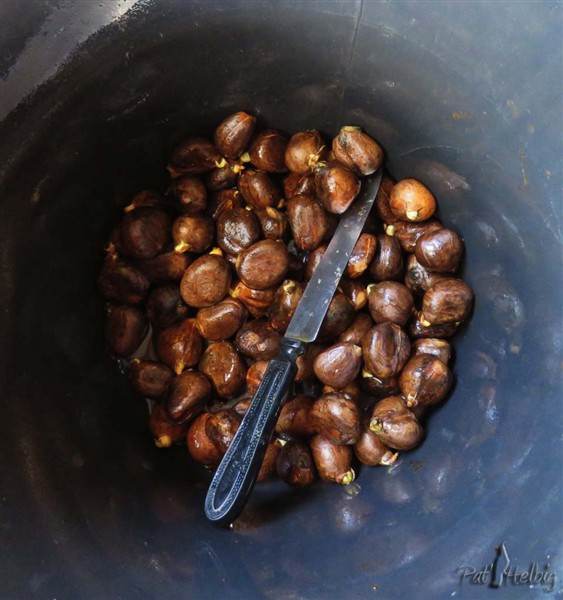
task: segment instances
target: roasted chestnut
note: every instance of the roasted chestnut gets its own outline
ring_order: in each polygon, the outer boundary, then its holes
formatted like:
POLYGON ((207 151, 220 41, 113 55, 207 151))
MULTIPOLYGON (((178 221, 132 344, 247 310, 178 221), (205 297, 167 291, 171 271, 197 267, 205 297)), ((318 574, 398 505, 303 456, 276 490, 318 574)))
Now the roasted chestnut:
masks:
POLYGON ((306 174, 313 170, 316 165, 326 157, 327 149, 321 136, 317 130, 309 130, 296 133, 291 137, 287 145, 285 153, 285 163, 289 170, 301 174, 306 174))
POLYGON ((278 420, 275 427, 275 433, 302 436, 308 436, 314 434, 315 430, 311 418, 311 410, 315 400, 310 396, 301 394, 290 399, 282 406, 278 420))
POLYGON ((311 279, 316 268, 320 262, 326 250, 326 245, 321 245, 309 253, 306 263, 305 270, 305 276, 307 280, 311 279))
POLYGON ((282 480, 290 485, 303 487, 312 484, 316 477, 316 470, 312 454, 306 443, 296 440, 291 440, 284 445, 279 452, 276 462, 276 471, 278 475, 282 480))
POLYGON ((369 427, 370 419, 364 419, 361 426, 359 435, 354 447, 354 452, 359 461, 363 464, 370 466, 382 465, 389 466, 395 462, 398 457, 398 453, 394 452, 382 442, 378 435, 373 432, 369 427))
POLYGON ((352 126, 346 126, 341 128, 339 134, 333 139, 332 146, 332 150, 337 160, 352 171, 361 176, 366 176, 372 174, 381 166, 384 157, 382 148, 374 139, 362 131, 360 127, 352 126))
POLYGON ((158 398, 167 393, 171 382, 174 377, 174 372, 165 365, 159 362, 151 360, 142 360, 135 358, 130 362, 129 377, 136 390, 144 396, 151 398, 158 398))
POLYGON ((179 282, 192 260, 191 256, 187 253, 179 254, 172 249, 165 251, 150 259, 147 259, 136 262, 138 267, 153 283, 163 283, 171 281, 179 282))
POLYGON ((442 229, 443 225, 435 219, 431 219, 423 222, 403 221, 399 220, 386 227, 386 233, 397 238, 403 250, 409 253, 414 253, 417 241, 424 234, 442 229))
POLYGON ((224 452, 217 448, 214 442, 207 433, 207 424, 212 418, 212 413, 203 413, 196 418, 191 424, 188 430, 186 440, 189 453, 197 462, 209 467, 217 467, 221 461, 224 452))
POLYGON ((135 352, 141 343, 147 331, 147 320, 141 311, 135 307, 122 305, 109 307, 106 319, 105 332, 106 343, 113 354, 120 357, 129 357, 135 352))
POLYGON ((258 242, 241 252, 237 258, 236 265, 237 274, 243 283, 254 289, 263 290, 278 285, 282 281, 286 274, 289 267, 289 255, 286 245, 281 241, 267 240, 263 240, 258 242))
POLYGON ((230 296, 241 301, 253 317, 257 318, 265 315, 272 301, 277 290, 275 287, 262 290, 256 290, 247 286, 242 282, 237 282, 236 286, 229 291, 230 296))
POLYGON ((366 306, 368 301, 368 295, 367 290, 364 284, 357 280, 342 278, 339 284, 338 290, 342 292, 356 311, 360 310, 366 306))
POLYGON ((402 392, 406 399, 407 406, 412 407, 420 404, 433 405, 444 399, 450 389, 452 381, 452 375, 446 364, 436 357, 429 354, 420 354, 411 358, 404 367, 399 378, 399 384, 402 392))
POLYGON ((179 216, 174 222, 172 228, 172 236, 175 244, 174 248, 177 253, 182 253, 188 251, 198 253, 202 252, 209 248, 213 242, 214 230, 213 222, 210 218, 200 215, 191 215, 188 214, 179 216))
POLYGON ((217 220, 217 244, 223 251, 229 254, 235 255, 254 244, 260 238, 260 225, 256 217, 253 212, 242 208, 235 208, 224 210, 219 216, 217 220))
POLYGON ((187 317, 189 309, 182 300, 178 285, 174 284, 167 284, 154 288, 151 292, 148 297, 146 305, 146 314, 152 326, 157 329, 165 328, 187 317))
POLYGON ((357 176, 346 168, 336 163, 336 164, 324 166, 319 166, 315 168, 315 185, 316 195, 324 207, 329 213, 338 214, 344 213, 352 203, 359 193, 361 185, 357 176))
POLYGON ((315 181, 313 173, 301 174, 295 172, 291 172, 283 179, 284 196, 288 200, 294 196, 300 194, 314 196, 315 192, 315 181))
POLYGON ((238 188, 240 192, 247 204, 254 208, 276 207, 282 198, 281 192, 269 176, 264 172, 247 169, 240 174, 238 182, 238 188))
POLYGON ((412 293, 405 285, 394 281, 387 281, 376 284, 369 285, 367 289, 368 293, 368 304, 370 313, 375 323, 383 323, 389 321, 404 327, 413 314, 414 300, 412 293))
POLYGON ((292 197, 288 202, 287 211, 289 223, 294 241, 298 248, 309 251, 314 250, 319 247, 325 237, 328 225, 325 211, 313 197, 301 194, 292 197))
POLYGON ((280 444, 276 439, 268 444, 260 470, 257 477, 257 481, 260 482, 272 476, 276 473, 276 462, 281 449, 280 444))
POLYGON ((160 252, 170 239, 170 218, 165 211, 157 207, 141 207, 125 215, 121 223, 120 247, 121 251, 125 256, 136 259, 145 259, 154 257, 160 252))
POLYGON ((246 310, 240 301, 234 298, 228 297, 215 305, 209 307, 201 308, 196 315, 196 326, 201 335, 208 341, 219 341, 227 339, 233 336, 241 327, 246 315, 246 310))
POLYGON ((228 160, 226 159, 220 163, 222 166, 216 168, 209 172, 205 177, 205 185, 207 189, 212 192, 223 190, 236 186, 240 172, 245 168, 243 164, 236 160, 228 160))
POLYGON ((389 447, 399 450, 409 450, 415 447, 422 441, 423 435, 423 429, 414 415, 407 407, 404 401, 399 396, 392 396, 379 401, 374 407, 370 422, 370 430, 377 434, 382 442, 389 447))
POLYGON ((415 254, 418 262, 432 272, 445 273, 454 273, 459 266, 463 253, 463 242, 460 236, 453 230, 444 228, 428 232, 419 237, 415 249, 415 254))
POLYGON ((394 376, 383 379, 376 377, 368 371, 364 369, 361 376, 361 387, 370 397, 382 398, 394 395, 400 392, 398 377, 394 376))
POLYGON ((380 186, 375 199, 375 203, 380 220, 386 225, 390 225, 398 221, 398 217, 391 211, 390 204, 390 197, 391 191, 396 182, 387 175, 383 175, 380 186))
POLYGON ((320 342, 324 342, 338 338, 350 325, 354 319, 355 313, 354 308, 343 293, 337 291, 330 303, 316 340, 320 342))
POLYGON ((236 433, 240 425, 242 419, 240 415, 232 409, 222 409, 214 413, 211 413, 211 417, 205 422, 205 428, 207 436, 222 454, 226 452, 236 433))
POLYGON ((366 233, 362 233, 359 237, 352 252, 344 273, 345 276, 353 279, 361 276, 367 269, 372 261, 375 254, 377 242, 376 236, 366 233))
POLYGON ((417 339, 413 342, 412 347, 413 355, 417 355, 428 354, 439 358, 443 363, 447 365, 451 358, 451 353, 452 351, 450 343, 443 339, 435 338, 425 338, 417 339))
POLYGON ((211 306, 222 300, 228 292, 231 279, 231 275, 229 265, 221 256, 214 254, 210 254, 201 257, 194 261, 188 268, 184 274, 180 283, 180 290, 183 300, 190 306, 197 308, 202 308, 211 306))
POLYGON ((229 342, 223 341, 211 344, 204 352, 199 365, 199 370, 208 377, 212 384, 215 393, 222 398, 230 398, 235 397, 241 393, 244 389, 246 378, 246 368, 244 362, 233 344, 229 342))
POLYGON ((274 173, 282 173, 288 170, 285 164, 285 153, 288 142, 287 138, 280 132, 274 129, 268 129, 257 134, 252 143, 249 152, 250 160, 257 169, 267 172, 274 173))
POLYGON ((439 325, 449 323, 458 323, 466 319, 470 313, 473 301, 473 293, 470 287, 466 283, 459 279, 451 278, 446 278, 435 282, 426 292, 423 297, 422 306, 422 313, 420 316, 420 320, 423 325, 439 325))
POLYGON ((454 322, 437 325, 425 323, 423 324, 418 315, 409 325, 408 330, 409 334, 413 339, 430 338, 447 338, 451 337, 456 333, 458 325, 454 322))
POLYGON ((170 394, 165 403, 166 414, 169 420, 176 423, 184 423, 189 421, 199 414, 204 408, 204 404, 211 399, 212 393, 212 387, 208 378, 203 374, 194 370, 188 370, 175 377, 170 386, 170 394))
POLYGON ((411 290, 413 294, 422 295, 437 281, 444 278, 444 275, 430 272, 427 268, 420 264, 414 254, 411 254, 408 259, 405 276, 405 285, 411 290))
POLYGON ((246 375, 246 381, 247 393, 254 396, 264 376, 266 370, 270 361, 268 360, 260 360, 253 363, 248 369, 246 375))
POLYGON ((215 220, 217 220, 223 211, 234 208, 240 208, 242 205, 242 199, 237 189, 225 189, 213 194, 209 200, 205 214, 215 220))
POLYGON ((348 343, 340 342, 328 348, 320 353, 316 358, 314 362, 314 372, 318 379, 325 385, 331 386, 337 390, 343 388, 354 380, 360 372, 362 361, 362 350, 360 346, 348 343))
POLYGON ((345 342, 357 345, 361 345, 362 338, 374 325, 373 321, 369 315, 363 312, 357 314, 350 326, 339 336, 338 341, 341 342, 345 342))
POLYGON ((288 217, 283 213, 272 207, 267 207, 265 208, 255 209, 255 213, 259 221, 265 239, 279 240, 285 237, 288 227, 288 217))
POLYGON ((233 114, 224 119, 218 126, 214 133, 214 142, 216 147, 223 156, 230 159, 238 158, 245 150, 252 136, 256 122, 256 118, 242 111, 233 114))
POLYGON ((155 349, 158 357, 178 375, 186 368, 195 366, 200 359, 203 347, 203 342, 195 324, 195 319, 188 318, 184 320, 158 332, 156 336, 155 349))
POLYGON ((207 192, 204 184, 201 179, 195 176, 186 175, 178 178, 173 182, 172 192, 182 212, 189 214, 194 214, 205 210, 207 203, 207 192))
POLYGON ((391 280, 401 280, 403 276, 403 255, 400 244, 397 239, 385 234, 381 234, 377 236, 377 244, 373 259, 369 267, 369 272, 377 282, 391 280))
POLYGON ((257 360, 269 360, 276 357, 280 351, 280 344, 281 336, 278 332, 274 330, 270 323, 264 320, 251 320, 244 324, 238 332, 236 336, 236 345, 239 351, 244 355, 257 360))
POLYGON ((217 163, 222 160, 221 155, 212 142, 204 138, 193 137, 187 140, 178 146, 173 152, 168 164, 167 169, 172 177, 176 178, 183 174, 202 174, 215 168, 217 163))
POLYGON ((146 276, 138 269, 124 261, 119 259, 110 257, 104 263, 98 279, 98 286, 101 293, 107 300, 118 303, 133 304, 138 304, 143 301, 147 293, 150 283, 146 276))
POLYGON ((323 480, 337 483, 347 485, 353 482, 355 478, 355 474, 352 465, 353 452, 351 447, 346 445, 337 445, 320 435, 315 435, 310 442, 313 458, 319 475, 323 480))
POLYGON ((390 207, 394 214, 400 219, 407 221, 424 221, 430 218, 434 213, 436 209, 436 201, 434 196, 426 186, 417 180, 408 178, 410 179, 404 179, 396 183, 391 191, 390 198, 390 207))
POLYGON ((271 326, 277 331, 282 333, 286 330, 303 294, 303 286, 298 282, 291 280, 285 280, 278 289, 268 310, 268 316, 271 326))
POLYGON ((360 412, 355 402, 336 392, 321 395, 321 397, 313 404, 310 415, 315 431, 334 444, 341 445, 347 445, 354 444, 359 436, 360 428, 360 412))
POLYGON ((406 363, 410 354, 410 345, 409 338, 399 326, 393 323, 386 322, 376 325, 366 333, 362 340, 363 359, 367 371, 380 379, 387 379, 396 375, 400 372, 406 363))
POLYGON ((160 448, 166 448, 177 442, 183 441, 186 435, 187 427, 185 424, 173 424, 168 420, 163 404, 156 404, 152 409, 149 422, 150 429, 153 436, 155 445, 160 448))

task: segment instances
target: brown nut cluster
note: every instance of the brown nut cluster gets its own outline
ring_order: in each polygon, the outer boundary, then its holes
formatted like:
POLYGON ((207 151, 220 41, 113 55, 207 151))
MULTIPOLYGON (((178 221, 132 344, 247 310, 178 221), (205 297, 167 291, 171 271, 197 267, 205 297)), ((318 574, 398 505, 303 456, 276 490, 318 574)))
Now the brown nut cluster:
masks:
MULTIPOLYGON (((273 128, 258 131, 255 117, 243 111, 227 116, 209 137, 191 137, 173 149, 167 167, 171 179, 164 194, 149 188, 134 195, 111 234, 97 285, 107 303, 105 337, 109 352, 127 366, 132 385, 152 406, 149 425, 156 445, 162 449, 183 442, 194 461, 214 470, 228 449, 271 363, 279 354, 281 340, 327 248, 339 222, 360 191, 361 179, 383 167, 384 149, 358 126, 344 126, 331 141, 313 128, 290 135, 273 128)), ((436 217, 437 204, 433 193, 417 179, 395 180, 385 173, 372 210, 356 243, 314 343, 297 358, 293 389, 280 411, 273 438, 267 446, 257 481, 276 475, 290 486, 309 486, 317 479, 347 485, 355 479, 354 464, 392 466, 400 452, 411 450, 424 440, 423 420, 431 407, 445 399, 453 383, 451 337, 472 312, 473 291, 458 275, 465 248, 460 234, 442 225, 436 217)))

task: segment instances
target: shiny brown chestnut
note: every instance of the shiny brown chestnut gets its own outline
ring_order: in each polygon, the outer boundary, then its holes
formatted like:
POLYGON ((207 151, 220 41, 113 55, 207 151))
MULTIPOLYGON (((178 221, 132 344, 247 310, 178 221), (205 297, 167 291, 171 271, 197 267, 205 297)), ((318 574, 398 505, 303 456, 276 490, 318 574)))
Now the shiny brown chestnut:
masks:
POLYGON ((229 209, 242 207, 242 199, 240 193, 235 189, 225 189, 213 194, 208 200, 207 208, 205 214, 214 220, 217 220, 222 212, 229 209))
POLYGON ((136 262, 138 268, 154 283, 178 282, 182 279, 183 274, 192 261, 192 257, 188 253, 178 254, 172 249, 164 251, 153 258, 136 262))
POLYGON ((284 195, 286 199, 289 199, 296 195, 303 194, 311 196, 314 196, 315 192, 315 182, 313 173, 302 174, 291 172, 284 178, 283 183, 284 195))
POLYGON ((186 214, 179 217, 175 220, 172 226, 172 235, 175 246, 174 247, 175 252, 179 253, 183 253, 187 251, 198 253, 202 252, 209 248, 213 242, 214 232, 213 222, 210 218, 200 215, 194 215, 186 214))
POLYGON ((277 290, 267 314, 271 325, 275 330, 282 333, 286 330, 303 294, 303 286, 298 282, 291 280, 285 280, 277 290))
POLYGON ((242 358, 237 351, 234 345, 229 342, 223 341, 213 343, 207 347, 202 356, 199 365, 199 370, 209 378, 213 387, 214 392, 221 398, 230 398, 235 397, 241 393, 244 389, 246 380, 246 367, 242 358))
POLYGON ((256 290, 239 281, 229 292, 230 296, 241 301, 253 317, 258 318, 266 314, 277 290, 278 289, 274 287, 262 290, 256 290))
POLYGON ((382 398, 394 395, 400 392, 399 382, 397 376, 390 377, 384 379, 376 377, 371 373, 365 369, 362 372, 360 380, 362 389, 371 397, 382 398))
POLYGON ((423 325, 431 324, 438 325, 449 323, 459 323, 467 318, 471 310, 473 302, 473 293, 470 287, 462 280, 453 278, 446 278, 435 282, 426 292, 423 297, 422 306, 422 313, 420 316, 420 320, 423 325))
POLYGON ((407 323, 413 314, 414 300, 412 293, 405 285, 394 281, 386 281, 376 284, 372 284, 368 286, 368 305, 371 316, 375 323, 383 323, 387 321, 403 326, 407 323))
POLYGON ((216 163, 219 163, 223 158, 212 142, 205 138, 195 137, 187 140, 175 148, 170 158, 167 168, 172 178, 176 178, 184 174, 201 174, 211 170, 216 167, 216 163))
POLYGON ((156 329, 160 329, 165 328, 187 317, 189 310, 181 298, 179 288, 177 284, 166 284, 154 288, 149 294, 146 305, 146 314, 152 326, 156 329))
POLYGON ((160 193, 154 190, 147 189, 138 193, 133 197, 128 205, 123 208, 124 212, 128 213, 140 207, 153 206, 162 206, 164 203, 164 198, 160 193))
POLYGON ((380 186, 375 199, 375 204, 379 218, 386 226, 394 223, 399 220, 391 210, 390 205, 390 197, 391 191, 396 182, 387 175, 385 173, 382 178, 380 186))
POLYGON ((289 485, 303 487, 312 484, 316 477, 316 470, 312 454, 307 444, 298 440, 291 440, 284 445, 279 452, 276 462, 276 471, 279 477, 289 485))
POLYGON ((180 283, 180 290, 183 300, 190 306, 197 308, 202 308, 211 306, 221 301, 228 292, 231 279, 230 269, 228 263, 220 256, 216 254, 210 254, 201 257, 194 261, 188 268, 184 274, 180 283))
POLYGON ((356 315, 352 323, 345 331, 341 333, 338 339, 339 342, 345 342, 357 345, 361 345, 362 340, 364 335, 373 327, 374 323, 369 314, 362 312, 356 315))
POLYGON ((188 318, 165 329, 157 333, 155 341, 155 349, 158 357, 178 375, 186 368, 195 366, 200 359, 203 347, 203 341, 195 325, 195 319, 188 318))
POLYGON ((367 290, 364 284, 357 280, 342 278, 339 284, 338 290, 344 294, 353 307, 355 311, 359 311, 367 305, 368 301, 368 295, 367 290))
POLYGON ((173 424, 168 419, 163 404, 156 404, 152 409, 150 416, 149 423, 150 429, 153 436, 155 445, 159 448, 168 448, 174 443, 183 441, 186 435, 187 428, 187 424, 173 424))
POLYGON ((235 255, 254 244, 260 237, 260 225, 256 217, 253 212, 242 208, 235 208, 224 210, 219 216, 217 220, 217 243, 220 248, 228 254, 235 255))
POLYGON ((451 344, 443 339, 434 338, 416 339, 412 344, 413 356, 427 354, 434 356, 440 359, 447 366, 451 358, 452 350, 451 344))
POLYGON ((167 417, 171 422, 178 423, 186 423, 203 411, 205 403, 211 399, 212 393, 212 387, 208 378, 203 374, 194 370, 187 370, 174 378, 170 386, 170 394, 165 403, 165 408, 167 417))
POLYGON ((308 436, 314 434, 315 432, 311 416, 311 412, 315 399, 308 395, 300 394, 290 399, 282 406, 278 420, 275 427, 275 432, 279 434, 283 434, 301 436, 308 436))
POLYGON ((437 403, 444 399, 452 385, 452 375, 447 365, 438 358, 428 354, 414 355, 404 367, 399 377, 399 385, 404 396, 408 407, 412 407, 422 404, 429 406, 437 403))
POLYGON ((346 445, 337 445, 320 435, 315 435, 310 442, 310 446, 317 471, 321 479, 332 482, 347 485, 353 482, 355 478, 355 473, 352 467, 353 452, 351 447, 346 445))
POLYGON ((337 389, 327 385, 323 385, 322 392, 323 394, 327 394, 337 392, 342 395, 349 400, 356 402, 360 401, 361 397, 361 389, 359 385, 358 380, 354 380, 349 383, 345 386, 337 389))
POLYGON ((370 419, 364 419, 361 426, 359 436, 354 446, 354 452, 358 460, 363 464, 370 466, 374 466, 378 465, 389 466, 396 462, 399 453, 393 451, 381 441, 377 434, 372 431, 369 426, 370 419))
POLYGON ((410 344, 408 336, 397 324, 386 322, 376 325, 366 333, 362 341, 363 358, 366 370, 380 379, 386 379, 397 375, 405 365, 410 355, 410 344))
POLYGON ((345 212, 357 196, 360 190, 361 185, 357 176, 346 168, 336 163, 336 164, 324 166, 319 166, 315 168, 315 185, 316 195, 325 209, 330 213, 339 215, 345 212))
POLYGON ((135 358, 130 362, 129 377, 135 389, 145 397, 154 398, 159 398, 167 393, 171 382, 174 377, 174 372, 165 365, 157 361, 149 360, 142 360, 135 358))
POLYGON ((150 282, 142 271, 122 260, 115 258, 108 258, 104 263, 101 271, 98 277, 98 287, 102 295, 111 302, 129 304, 138 304, 144 300, 150 285, 150 282))
POLYGON ((344 343, 340 342, 328 348, 320 353, 316 358, 314 362, 314 372, 318 379, 325 385, 338 389, 343 388, 354 380, 360 372, 362 361, 362 350, 360 346, 348 343, 344 343))
POLYGON ((379 144, 372 138, 361 130, 361 128, 356 126, 346 126, 341 128, 339 134, 333 139, 332 146, 332 150, 336 159, 349 169, 358 175, 365 176, 372 174, 381 166, 384 156, 383 150, 379 144))
POLYGON ((397 238, 403 250, 409 253, 414 253, 417 241, 424 234, 442 229, 443 225, 435 219, 431 219, 426 221, 421 222, 403 221, 399 220, 386 227, 386 233, 397 238))
POLYGON ((287 208, 287 213, 293 238, 297 247, 303 250, 312 251, 320 246, 326 234, 328 225, 326 213, 319 203, 311 196, 301 194, 294 196, 289 200, 287 208))
POLYGON ((337 291, 329 305, 328 309, 316 339, 320 342, 324 342, 338 338, 351 324, 355 315, 355 309, 343 293, 337 291))
POLYGON ((238 188, 240 192, 247 204, 254 208, 277 207, 282 197, 281 191, 268 175, 267 173, 250 169, 247 169, 240 174, 238 181, 238 188))
POLYGON ((266 449, 265 455, 257 477, 257 482, 263 481, 272 476, 276 473, 276 464, 278 456, 281 450, 281 446, 278 440, 274 440, 269 443, 266 449))
POLYGON ((355 402, 336 392, 321 395, 313 405, 310 415, 315 431, 334 444, 341 445, 350 445, 355 443, 359 435, 360 429, 360 412, 355 402))
POLYGON ((217 467, 221 461, 223 454, 221 450, 217 448, 214 442, 207 433, 207 424, 212 418, 212 413, 203 413, 197 417, 191 424, 188 430, 186 440, 188 450, 193 459, 202 464, 209 467, 217 467))
POLYGON ((208 437, 219 451, 223 454, 226 452, 236 433, 240 425, 242 419, 240 415, 232 409, 227 408, 219 410, 211 414, 210 418, 205 422, 205 430, 208 437))
POLYGON ((312 171, 317 164, 324 159, 327 153, 327 149, 323 140, 320 134, 316 129, 296 133, 291 137, 287 145, 285 153, 285 164, 290 171, 301 174, 306 174, 312 171))
POLYGON ((205 210, 207 203, 207 192, 204 184, 201 179, 195 176, 186 175, 178 178, 173 182, 172 193, 177 202, 180 209, 186 214, 194 214, 205 210))
POLYGON ((257 360, 269 360, 276 357, 280 351, 280 345, 281 335, 272 327, 268 321, 260 319, 249 321, 243 325, 236 335, 236 345, 238 350, 244 355, 257 360))
POLYGON ((157 207, 141 207, 125 215, 121 223, 120 250, 125 256, 135 259, 145 259, 154 257, 163 249, 170 239, 170 218, 165 211, 157 207))
POLYGON ((326 245, 321 245, 309 253, 306 263, 305 270, 305 276, 307 280, 311 279, 316 268, 320 262, 323 256, 326 251, 326 245))
POLYGON ((418 316, 409 324, 408 331, 410 337, 414 339, 435 338, 447 338, 451 337, 456 333, 458 326, 455 322, 452 322, 438 325, 428 324, 425 320, 424 325, 418 316))
POLYGON ((210 192, 214 192, 224 190, 235 187, 238 180, 239 174, 245 167, 239 160, 228 160, 226 159, 220 163, 223 166, 217 167, 208 173, 205 177, 205 186, 210 192))
POLYGON ((423 435, 423 429, 414 415, 407 407, 403 399, 397 396, 393 396, 381 400, 374 406, 370 422, 370 429, 379 436, 380 440, 386 445, 397 450, 409 450, 415 447, 422 441, 423 435))
POLYGON ((403 254, 400 244, 397 239, 385 234, 381 234, 377 236, 377 244, 374 257, 369 267, 369 272, 373 277, 376 282, 391 280, 401 280, 403 277, 403 254))
POLYGON ((287 171, 285 160, 285 153, 288 142, 287 138, 279 131, 274 129, 267 129, 256 135, 250 147, 249 153, 250 161, 257 169, 271 173, 283 173, 287 171))
POLYGON ((264 376, 266 370, 270 361, 268 360, 260 360, 253 363, 248 369, 246 375, 246 381, 247 393, 254 396, 264 376))
POLYGON ((141 311, 135 307, 124 305, 109 307, 106 318, 105 331, 105 339, 109 348, 114 355, 121 357, 129 357, 135 352, 141 343, 147 331, 147 320, 141 311))
POLYGON ((262 290, 276 286, 282 281, 286 274, 289 267, 289 254, 286 246, 282 241, 266 240, 262 240, 254 244, 239 254, 236 263, 236 268, 238 276, 243 283, 254 289, 262 290))
POLYGON ((437 281, 444 278, 444 275, 437 273, 432 273, 425 267, 419 263, 415 255, 411 254, 408 258, 405 275, 405 285, 410 289, 413 294, 422 295, 437 281))
POLYGON ((430 190, 423 184, 417 180, 409 178, 400 181, 395 184, 390 195, 390 207, 394 214, 400 219, 407 221, 424 221, 430 218, 434 213, 436 209, 436 201, 434 196, 430 190))
POLYGON ((213 306, 201 308, 196 315, 196 326, 201 335, 208 341, 220 341, 225 340, 233 336, 239 330, 243 323, 247 313, 242 303, 234 298, 228 297, 213 306))
POLYGON ((361 276, 367 269, 372 261, 375 254, 377 242, 377 237, 371 234, 366 233, 362 233, 359 237, 352 252, 344 273, 345 276, 353 279, 361 276))
POLYGON ((418 262, 432 272, 445 273, 453 273, 458 269, 463 253, 464 247, 463 242, 459 234, 452 230, 443 228, 436 231, 431 231, 424 234, 416 241, 415 254, 418 262))
POLYGON ((265 239, 278 240, 283 239, 286 235, 289 223, 288 218, 284 213, 272 207, 267 207, 265 208, 255 209, 255 213, 260 223, 263 235, 265 239))
POLYGON ((221 155, 229 159, 236 159, 244 152, 253 134, 256 122, 254 117, 244 112, 240 111, 225 118, 216 128, 214 134, 214 142, 221 155))

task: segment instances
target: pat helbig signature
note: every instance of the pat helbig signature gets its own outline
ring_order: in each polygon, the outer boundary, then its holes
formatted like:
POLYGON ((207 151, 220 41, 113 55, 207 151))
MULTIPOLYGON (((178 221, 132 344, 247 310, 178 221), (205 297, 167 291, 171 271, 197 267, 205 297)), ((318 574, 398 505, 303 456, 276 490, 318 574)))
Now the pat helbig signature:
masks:
POLYGON ((496 555, 493 562, 480 569, 470 566, 461 566, 457 568, 460 575, 460 583, 467 582, 476 585, 488 585, 491 589, 499 588, 505 585, 527 585, 531 586, 538 585, 546 592, 552 592, 555 588, 557 577, 556 571, 550 570, 548 563, 541 570, 537 563, 531 563, 527 570, 512 564, 504 542, 495 549, 496 555))

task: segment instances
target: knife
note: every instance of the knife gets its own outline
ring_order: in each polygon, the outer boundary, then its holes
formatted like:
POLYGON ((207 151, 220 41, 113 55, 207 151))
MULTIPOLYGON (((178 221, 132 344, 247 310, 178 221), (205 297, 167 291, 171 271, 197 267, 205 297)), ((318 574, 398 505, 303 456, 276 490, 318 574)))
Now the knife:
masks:
POLYGON ((380 185, 382 175, 381 168, 376 174, 363 182, 359 196, 342 217, 334 235, 304 292, 281 342, 279 356, 270 361, 260 385, 246 414, 211 482, 205 501, 205 513, 208 519, 218 524, 231 524, 242 511, 253 488, 282 405, 287 398, 297 370, 296 360, 304 352, 306 344, 315 340, 353 249, 365 223, 380 185))

